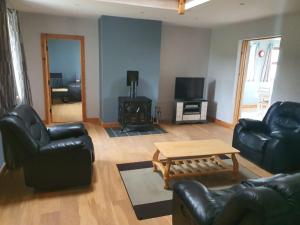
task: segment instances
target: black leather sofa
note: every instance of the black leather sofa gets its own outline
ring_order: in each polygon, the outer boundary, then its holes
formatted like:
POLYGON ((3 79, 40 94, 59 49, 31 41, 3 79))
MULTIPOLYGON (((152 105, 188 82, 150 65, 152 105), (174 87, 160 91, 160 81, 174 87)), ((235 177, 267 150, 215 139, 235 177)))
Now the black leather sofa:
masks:
POLYGON ((240 119, 234 130, 233 141, 232 146, 240 150, 241 155, 265 169, 273 173, 285 173, 300 170, 300 103, 290 102, 276 102, 271 106, 263 120, 264 121, 259 121, 247 119, 240 119))
POLYGON ((245 181, 240 184, 224 190, 212 191, 208 190, 204 185, 196 181, 183 181, 175 184, 173 195, 173 208, 172 215, 173 225, 299 225, 300 207, 300 174, 290 175, 280 174, 270 178, 245 181))
POLYGON ((55 189, 65 187, 90 184, 92 179, 92 163, 94 160, 94 150, 92 141, 82 123, 63 124, 46 128, 36 112, 29 105, 20 105, 5 115, 0 120, 0 127, 2 135, 6 162, 9 168, 23 167, 25 181, 26 185, 38 189, 55 189))

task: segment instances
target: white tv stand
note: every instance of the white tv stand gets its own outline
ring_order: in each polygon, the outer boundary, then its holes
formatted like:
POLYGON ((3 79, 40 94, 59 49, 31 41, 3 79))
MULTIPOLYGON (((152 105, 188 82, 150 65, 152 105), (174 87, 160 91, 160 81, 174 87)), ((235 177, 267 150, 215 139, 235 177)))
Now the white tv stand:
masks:
POLYGON ((196 123, 207 122, 207 111, 208 101, 206 100, 186 100, 188 101, 180 100, 176 100, 175 102, 175 106, 174 121, 176 124, 189 123, 196 123))

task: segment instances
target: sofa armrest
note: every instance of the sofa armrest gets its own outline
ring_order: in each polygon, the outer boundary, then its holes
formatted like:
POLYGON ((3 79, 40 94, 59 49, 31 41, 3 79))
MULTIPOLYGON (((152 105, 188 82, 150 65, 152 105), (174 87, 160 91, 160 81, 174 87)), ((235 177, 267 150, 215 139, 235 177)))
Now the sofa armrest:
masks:
POLYGON ((69 138, 65 139, 57 140, 51 142, 46 145, 41 147, 39 153, 40 154, 50 154, 55 152, 66 151, 77 151, 82 150, 87 151, 89 152, 87 147, 83 141, 79 139, 75 138, 69 138))
MULTIPOLYGON (((208 225, 212 224, 216 214, 217 206, 215 200, 211 195, 210 191, 206 187, 200 183, 196 181, 183 181, 177 183, 174 185, 173 200, 173 224, 177 225, 181 224, 177 221, 182 221, 182 217, 190 217, 186 215, 188 214, 192 215, 192 218, 187 218, 190 220, 195 220, 199 224, 204 225, 208 225), (181 201, 184 205, 179 206, 181 201)), ((187 221, 184 223, 188 224, 187 221)))
POLYGON ((265 125, 262 121, 249 119, 240 119, 239 122, 240 125, 244 128, 248 130, 255 129, 261 129, 261 128, 265 129, 265 125))
POLYGON ((296 141, 300 142, 300 129, 296 129, 298 130, 280 130, 272 131, 270 134, 270 136, 275 138, 288 140, 291 141, 296 141))
POLYGON ((83 124, 81 123, 72 123, 68 124, 64 124, 47 127, 48 132, 51 140, 55 140, 67 138, 72 137, 76 137, 81 136, 87 134, 87 132, 83 124))
POLYGON ((286 177, 288 175, 284 174, 276 174, 278 175, 271 176, 271 177, 255 179, 251 179, 244 181, 241 182, 244 186, 249 187, 256 187, 263 186, 271 182, 275 181, 280 178, 286 177))
MULTIPOLYGON (((229 225, 236 224, 244 224, 240 222, 249 219, 249 215, 255 215, 255 224, 265 224, 265 221, 269 221, 272 225, 276 221, 278 221, 278 224, 285 224, 279 222, 283 222, 281 218, 288 213, 288 208, 286 199, 281 195, 277 192, 270 188, 266 187, 258 187, 256 188, 249 188, 242 190, 238 192, 234 195, 232 197, 225 206, 225 207, 216 219, 215 224, 229 225)), ((249 224, 251 223, 244 223, 249 224)))

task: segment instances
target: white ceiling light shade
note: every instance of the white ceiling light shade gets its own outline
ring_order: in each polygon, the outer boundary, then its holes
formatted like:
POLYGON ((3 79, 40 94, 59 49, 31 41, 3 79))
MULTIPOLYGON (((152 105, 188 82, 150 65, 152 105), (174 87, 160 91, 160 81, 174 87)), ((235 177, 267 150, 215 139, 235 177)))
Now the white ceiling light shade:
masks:
POLYGON ((203 4, 211 0, 189 0, 191 1, 187 1, 185 5, 185 9, 187 10, 199 5, 203 4))

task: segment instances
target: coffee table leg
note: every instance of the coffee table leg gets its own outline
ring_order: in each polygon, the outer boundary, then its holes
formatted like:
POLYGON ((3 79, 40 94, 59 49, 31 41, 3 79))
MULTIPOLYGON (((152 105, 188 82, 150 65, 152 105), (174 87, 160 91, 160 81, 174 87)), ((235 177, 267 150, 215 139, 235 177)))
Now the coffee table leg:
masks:
POLYGON ((164 173, 163 174, 164 179, 165 183, 165 184, 164 188, 167 189, 169 189, 169 174, 172 161, 169 159, 167 159, 164 173))
POLYGON ((160 152, 159 150, 155 150, 157 151, 154 153, 152 162, 153 162, 153 169, 156 173, 157 170, 158 172, 156 164, 154 162, 158 162, 160 160, 158 160, 160 152))
POLYGON ((233 177, 235 180, 238 176, 239 168, 239 164, 238 162, 235 154, 232 154, 231 156, 233 164, 233 177))

